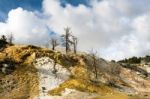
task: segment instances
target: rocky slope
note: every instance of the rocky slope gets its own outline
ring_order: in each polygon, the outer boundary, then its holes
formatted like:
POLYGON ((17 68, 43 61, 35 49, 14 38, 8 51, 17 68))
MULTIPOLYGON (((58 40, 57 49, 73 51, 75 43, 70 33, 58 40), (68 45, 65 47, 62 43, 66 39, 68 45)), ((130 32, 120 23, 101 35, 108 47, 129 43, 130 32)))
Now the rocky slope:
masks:
POLYGON ((0 97, 4 97, 1 99, 82 99, 110 99, 108 98, 115 99, 126 99, 135 97, 144 98, 149 98, 150 88, 150 80, 141 76, 136 73, 138 72, 130 68, 126 68, 118 63, 106 61, 100 58, 97 58, 97 63, 98 77, 99 78, 95 79, 94 69, 92 66, 92 59, 90 55, 86 54, 76 54, 71 53, 67 54, 62 54, 61 52, 53 51, 46 49, 29 45, 28 46, 24 45, 8 45, 0 51, 0 97))
POLYGON ((35 65, 38 70, 39 80, 39 84, 40 82, 39 86, 40 92, 39 96, 37 96, 37 99, 40 99, 38 98, 43 99, 50 98, 52 97, 48 96, 48 91, 53 89, 57 87, 59 87, 59 85, 68 79, 69 79, 70 73, 67 69, 63 68, 64 67, 58 64, 56 64, 56 71, 57 69, 56 73, 54 73, 55 71, 53 67, 54 61, 47 57, 43 57, 35 60, 37 61, 35 65))

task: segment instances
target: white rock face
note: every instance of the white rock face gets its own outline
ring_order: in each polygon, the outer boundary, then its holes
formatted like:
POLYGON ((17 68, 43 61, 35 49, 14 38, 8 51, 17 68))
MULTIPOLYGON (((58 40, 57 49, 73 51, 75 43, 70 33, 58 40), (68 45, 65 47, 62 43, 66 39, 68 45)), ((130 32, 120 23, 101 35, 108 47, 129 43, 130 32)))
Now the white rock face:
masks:
POLYGON ((148 69, 146 69, 149 74, 150 72, 150 66, 148 67, 146 68, 148 69))
POLYGON ((56 99, 55 97, 47 95, 47 93, 48 91, 53 89, 57 87, 62 83, 68 79, 70 75, 70 73, 66 68, 62 68, 64 67, 58 64, 56 64, 56 68, 57 72, 55 75, 53 72, 54 68, 53 70, 54 63, 53 60, 47 57, 43 57, 43 58, 36 59, 36 63, 35 65, 38 70, 39 80, 40 80, 39 82, 39 86, 40 92, 39 96, 34 99, 56 99))

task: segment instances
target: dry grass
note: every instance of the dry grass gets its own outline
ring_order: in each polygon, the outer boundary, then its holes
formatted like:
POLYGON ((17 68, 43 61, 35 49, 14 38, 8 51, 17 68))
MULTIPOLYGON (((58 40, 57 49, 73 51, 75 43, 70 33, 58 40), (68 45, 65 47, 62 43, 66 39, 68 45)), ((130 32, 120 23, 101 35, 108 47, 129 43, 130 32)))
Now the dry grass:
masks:
POLYGON ((4 98, 1 99, 33 99, 34 96, 38 94, 38 89, 39 91, 38 87, 39 85, 37 73, 36 69, 33 66, 26 64, 20 66, 18 66, 20 67, 16 69, 15 72, 12 73, 10 77, 10 75, 6 75, 2 80, 7 80, 9 77, 9 79, 11 78, 15 80, 17 84, 17 86, 15 86, 15 88, 7 93, 7 92, 2 93, 0 96, 4 98))
MULTIPOLYGON (((70 62, 66 64, 70 64, 71 66, 70 70, 72 75, 71 75, 70 79, 61 84, 59 87, 49 91, 49 95, 61 95, 61 93, 66 89, 64 88, 75 89, 83 92, 96 93, 100 95, 100 96, 94 99, 110 99, 108 98, 113 99, 128 99, 129 97, 125 94, 121 93, 110 87, 102 83, 98 82, 99 83, 93 82, 91 82, 90 74, 88 69, 87 69, 85 61, 84 63, 84 58, 82 58, 82 56, 75 55, 77 56, 71 55, 66 56, 69 57, 70 57, 71 61, 68 61, 70 62), (72 64, 74 63, 72 61, 76 62, 76 64, 72 64)), ((65 63, 63 64, 61 65, 65 65, 65 63)), ((65 61, 67 60, 66 58, 65 61)))
MULTIPOLYGON (((72 75, 71 75, 70 79, 61 84, 59 87, 49 91, 50 96, 51 95, 61 95, 61 94, 65 89, 66 88, 75 89, 84 92, 97 93, 101 95, 94 99, 128 99, 129 97, 125 94, 121 93, 106 85, 99 82, 98 83, 92 82, 90 76, 91 71, 87 69, 87 62, 86 64, 84 58, 82 55, 68 54, 63 54, 46 49, 44 49, 32 46, 11 46, 7 48, 2 52, 0 52, 0 61, 3 61, 6 57, 6 53, 18 64, 17 68, 12 74, 8 75, 1 75, 0 73, 0 81, 2 77, 2 80, 13 79, 17 82, 17 85, 11 90, 7 92, 3 90, 6 90, 0 86, 0 95, 1 99, 33 99, 33 97, 37 95, 39 91, 39 84, 37 72, 36 68, 34 67, 32 63, 33 63, 35 57, 40 57, 47 56, 53 59, 57 56, 57 62, 65 67, 70 70, 72 75)), ((116 67, 113 68, 114 72, 112 73, 116 74, 116 72, 119 76, 120 71, 116 71, 116 68, 116 67)), ((102 71, 107 69, 109 68, 101 68, 102 71)), ((100 65, 109 65, 107 64, 103 64, 106 62, 102 62, 100 63, 104 63, 100 65)), ((114 77, 111 74, 110 77, 114 77)), ((119 80, 115 82, 119 83, 119 80)))
MULTIPOLYGON (((102 96, 105 98, 103 99, 107 99, 104 97, 112 97, 110 96, 116 97, 114 96, 119 97, 127 97, 127 95, 120 93, 116 91, 112 88, 111 88, 108 86, 99 82, 98 83, 92 82, 90 80, 89 76, 87 72, 88 72, 86 68, 84 68, 86 67, 82 65, 79 65, 72 67, 71 72, 72 74, 69 80, 66 81, 57 88, 54 89, 49 91, 49 94, 52 95, 61 95, 61 93, 66 89, 64 88, 75 89, 83 92, 96 93, 100 94, 101 96, 96 98, 97 99, 101 99, 102 96)), ((125 98, 110 98, 113 99, 127 99, 125 98)))
MULTIPOLYGON (((105 95, 101 95, 95 98, 92 99, 132 99, 130 97, 122 93, 106 93, 105 95)), ((137 99, 139 98, 135 98, 133 99, 137 99)))
POLYGON ((125 94, 118 92, 107 86, 103 84, 95 85, 91 83, 88 83, 87 81, 76 79, 69 79, 69 80, 60 85, 59 87, 49 91, 49 94, 52 95, 61 95, 61 94, 65 89, 66 88, 72 89, 76 89, 76 90, 84 92, 95 93, 99 94, 99 96, 93 99, 130 99, 128 98, 130 97, 125 94))
POLYGON ((85 92, 97 93, 102 92, 104 93, 111 92, 111 89, 106 86, 101 84, 102 85, 95 85, 84 80, 78 79, 70 79, 68 80, 62 84, 57 88, 54 89, 50 91, 49 92, 50 95, 60 95, 63 90, 64 92, 65 88, 67 88, 74 89, 85 92))
POLYGON ((26 50, 22 49, 25 47, 19 46, 10 46, 3 51, 5 52, 0 53, 1 54, 3 54, 0 57, 1 61, 6 58, 6 55, 5 55, 7 52, 7 56, 11 57, 17 64, 16 63, 17 67, 16 70, 12 73, 8 75, 1 75, 1 76, 0 80, 5 81, 12 81, 12 80, 16 82, 15 86, 13 84, 7 85, 9 84, 5 84, 2 86, 6 86, 7 89, 3 88, 0 88, 0 95, 1 99, 33 99, 33 97, 39 93, 39 84, 37 72, 36 68, 32 65, 33 59, 34 59, 34 55, 32 55, 33 49, 27 48, 26 50), (11 89, 9 91, 8 88, 9 86, 11 89), (11 88, 13 86, 14 86, 14 88, 11 88))

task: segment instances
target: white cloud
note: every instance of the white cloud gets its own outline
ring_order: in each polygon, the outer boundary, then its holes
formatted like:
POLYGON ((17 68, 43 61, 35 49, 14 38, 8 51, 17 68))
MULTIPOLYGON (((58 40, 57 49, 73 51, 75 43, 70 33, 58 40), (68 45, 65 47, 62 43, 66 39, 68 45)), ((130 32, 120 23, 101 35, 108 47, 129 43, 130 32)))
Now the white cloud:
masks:
POLYGON ((15 38, 15 42, 20 43, 24 43, 28 44, 32 42, 32 44, 40 44, 44 42, 46 41, 44 41, 48 36, 48 30, 46 26, 44 21, 38 18, 34 13, 34 12, 27 11, 22 9, 23 8, 16 8, 18 9, 13 9, 9 12, 7 21, 5 22, 7 23, 0 23, 0 29, 1 33, 5 33, 6 35, 12 32, 15 38))
POLYGON ((99 52, 102 57, 109 59, 120 59, 125 57, 147 55, 145 54, 150 54, 150 43, 149 45, 150 37, 149 33, 150 29, 150 9, 149 5, 150 1, 148 0, 104 0, 98 1, 100 0, 90 0, 90 7, 80 4, 79 6, 75 7, 69 4, 67 4, 65 8, 60 5, 60 0, 43 0, 43 13, 37 12, 33 12, 25 10, 21 8, 18 8, 10 11, 8 15, 8 20, 4 23, 0 22, 0 31, 3 33, 13 32, 16 38, 16 42, 27 43, 32 43, 36 44, 40 43, 44 43, 48 36, 48 30, 54 31, 59 34, 64 34, 64 27, 68 26, 72 28, 73 34, 79 38, 79 49, 83 51, 87 51, 91 49, 91 48, 95 48, 99 52))

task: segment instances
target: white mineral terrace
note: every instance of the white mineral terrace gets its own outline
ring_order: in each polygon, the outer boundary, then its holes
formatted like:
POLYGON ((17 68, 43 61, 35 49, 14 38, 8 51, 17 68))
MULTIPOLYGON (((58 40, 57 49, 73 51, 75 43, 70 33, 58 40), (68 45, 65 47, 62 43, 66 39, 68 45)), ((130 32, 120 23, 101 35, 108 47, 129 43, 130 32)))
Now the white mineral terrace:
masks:
POLYGON ((53 69, 54 64, 53 60, 47 57, 41 57, 43 58, 36 59, 36 63, 35 65, 38 70, 39 80, 40 80, 39 83, 40 94, 34 99, 54 99, 54 96, 49 96, 47 92, 50 90, 51 90, 57 87, 62 83, 69 78, 70 73, 67 69, 62 66, 58 64, 56 64, 56 68, 57 72, 56 74, 53 73, 54 69, 54 67, 53 69))

